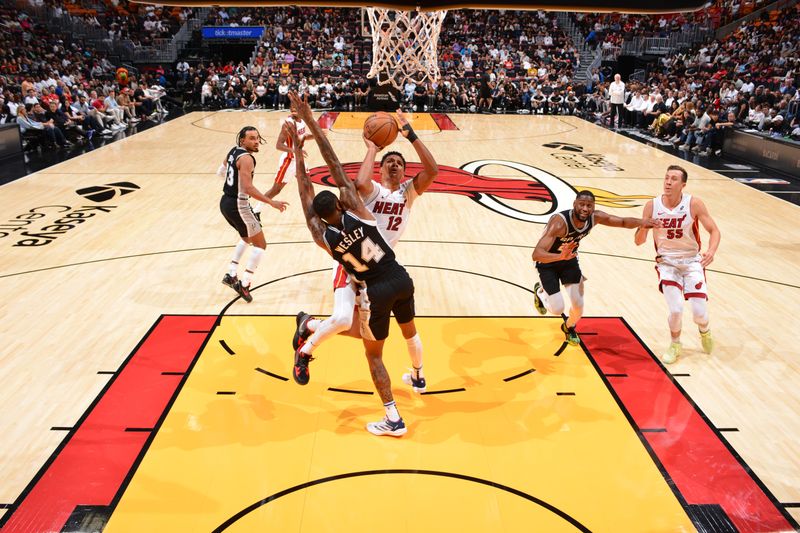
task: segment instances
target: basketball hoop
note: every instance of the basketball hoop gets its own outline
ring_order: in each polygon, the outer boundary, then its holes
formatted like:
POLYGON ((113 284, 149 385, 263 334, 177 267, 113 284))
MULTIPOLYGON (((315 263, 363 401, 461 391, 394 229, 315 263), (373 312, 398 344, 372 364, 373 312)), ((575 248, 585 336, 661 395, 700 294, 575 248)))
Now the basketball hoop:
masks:
POLYGON ((440 76, 437 54, 437 45, 442 24, 447 10, 431 11, 400 11, 384 8, 368 7, 367 12, 371 28, 373 61, 367 77, 376 79, 378 85, 392 84, 397 90, 402 90, 406 81, 410 80, 418 85, 425 82, 438 80, 440 76))

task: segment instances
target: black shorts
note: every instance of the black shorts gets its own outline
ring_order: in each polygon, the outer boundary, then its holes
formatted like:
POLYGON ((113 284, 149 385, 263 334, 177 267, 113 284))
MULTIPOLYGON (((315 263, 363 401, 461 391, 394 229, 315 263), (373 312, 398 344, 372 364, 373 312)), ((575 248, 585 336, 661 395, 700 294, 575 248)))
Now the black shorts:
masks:
POLYGON ((360 284, 357 298, 359 309, 361 337, 368 340, 385 340, 388 336, 391 313, 393 313, 397 322, 404 325, 415 318, 413 280, 404 268, 399 265, 393 271, 380 279, 364 285, 360 284))
POLYGON ((551 263, 536 263, 536 268, 539 272, 539 276, 542 287, 548 295, 553 295, 560 291, 559 281, 562 285, 575 284, 580 283, 583 277, 579 265, 577 257, 566 261, 558 261, 551 263))
POLYGON ((226 220, 237 232, 243 238, 251 237, 256 235, 262 231, 261 225, 253 211, 247 200, 226 195, 223 195, 220 201, 220 211, 226 220))

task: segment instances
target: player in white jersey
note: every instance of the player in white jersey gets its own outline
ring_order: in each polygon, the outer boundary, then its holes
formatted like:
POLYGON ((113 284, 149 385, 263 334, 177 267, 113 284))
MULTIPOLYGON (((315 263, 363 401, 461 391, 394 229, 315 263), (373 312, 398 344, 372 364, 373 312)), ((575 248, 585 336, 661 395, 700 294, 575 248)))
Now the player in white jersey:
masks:
MULTIPOLYGON (((642 217, 653 217, 662 221, 662 227, 653 230, 660 290, 664 295, 669 311, 668 322, 671 334, 671 344, 661 358, 665 364, 673 363, 681 355, 682 347, 680 340, 684 299, 690 301, 694 322, 698 325, 703 349, 706 353, 712 353, 713 339, 710 332, 707 305, 708 294, 704 270, 713 260, 721 239, 721 234, 705 205, 699 198, 683 193, 688 177, 686 170, 678 165, 670 165, 667 170, 664 180, 663 194, 646 203, 642 217), (701 253, 699 225, 703 226, 710 236, 708 248, 701 253)), ((635 243, 641 246, 647 239, 648 228, 640 228, 635 235, 635 243)))
MULTIPOLYGON (((431 153, 414 132, 407 120, 398 111, 397 116, 401 127, 400 132, 412 143, 424 169, 411 179, 404 180, 406 163, 401 153, 392 151, 383 155, 380 166, 380 185, 373 180, 375 161, 379 148, 365 137, 367 152, 356 180, 356 187, 366 207, 375 217, 380 230, 393 249, 406 228, 411 210, 416 200, 430 185, 438 175, 438 167, 431 153)), ((324 320, 318 320, 303 312, 297 315, 297 329, 293 341, 294 350, 309 354, 326 339, 340 333, 360 338, 360 322, 364 319, 354 320, 356 293, 344 269, 338 263, 334 271, 334 310, 332 315, 324 320)), ((425 392, 426 384, 423 370, 422 345, 413 320, 399 326, 406 341, 412 365, 410 372, 403 375, 401 379, 416 392, 425 392)))
MULTIPOLYGON (((289 181, 295 179, 296 171, 296 167, 294 163, 292 140, 286 133, 283 127, 285 123, 290 122, 294 124, 301 142, 301 149, 306 140, 313 139, 313 135, 310 131, 305 122, 298 116, 296 106, 290 105, 290 115, 281 121, 281 130, 276 143, 276 150, 281 152, 278 168, 274 182, 271 188, 266 194, 269 198, 273 198, 278 195, 289 181)), ((259 214, 264 204, 259 201, 253 208, 254 213, 259 214)), ((307 156, 304 150, 304 155, 307 156)))

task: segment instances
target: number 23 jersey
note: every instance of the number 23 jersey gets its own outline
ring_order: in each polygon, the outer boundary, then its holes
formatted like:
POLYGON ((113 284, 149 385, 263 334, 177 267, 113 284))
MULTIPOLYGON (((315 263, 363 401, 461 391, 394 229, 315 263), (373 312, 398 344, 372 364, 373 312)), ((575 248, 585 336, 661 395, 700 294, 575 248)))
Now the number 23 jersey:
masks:
POLYGON ((367 282, 375 281, 401 267, 396 261, 394 252, 379 229, 376 221, 361 219, 349 211, 345 211, 342 215, 342 229, 328 225, 323 237, 334 259, 342 265, 347 272, 357 280, 367 282))

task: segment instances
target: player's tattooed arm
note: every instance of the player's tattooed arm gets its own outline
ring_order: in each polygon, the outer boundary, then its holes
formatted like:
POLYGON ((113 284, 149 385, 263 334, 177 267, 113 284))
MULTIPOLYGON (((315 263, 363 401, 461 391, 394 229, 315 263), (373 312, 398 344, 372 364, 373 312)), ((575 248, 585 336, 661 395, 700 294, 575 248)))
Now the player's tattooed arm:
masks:
POLYGON ((367 210, 358 194, 354 183, 348 179, 339 160, 326 136, 322 132, 321 126, 314 119, 309 105, 291 90, 288 94, 289 98, 298 111, 298 115, 305 121, 312 133, 322 155, 340 192, 339 199, 345 208, 353 212, 359 217, 366 220, 374 220, 374 216, 367 210))
MULTIPOLYGON (((306 172, 304 159, 302 155, 302 150, 297 142, 294 142, 296 159, 296 175, 301 203, 305 218, 313 239, 317 245, 326 250, 330 255, 330 251, 323 237, 326 229, 326 225, 319 217, 313 208, 314 188, 306 172)), ((293 124, 285 123, 282 130, 295 141, 297 136, 296 126, 293 124)))

